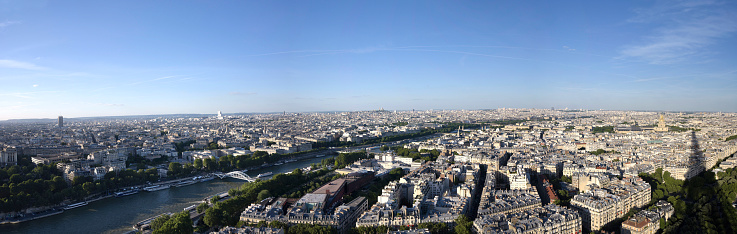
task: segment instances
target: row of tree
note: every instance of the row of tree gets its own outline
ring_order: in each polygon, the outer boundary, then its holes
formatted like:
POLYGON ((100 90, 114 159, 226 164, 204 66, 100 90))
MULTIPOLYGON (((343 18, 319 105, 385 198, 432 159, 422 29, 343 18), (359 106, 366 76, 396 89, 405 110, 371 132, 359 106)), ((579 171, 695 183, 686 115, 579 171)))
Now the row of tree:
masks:
MULTIPOLYGON (((459 215, 455 220, 455 227, 451 229, 448 224, 440 222, 436 223, 432 222, 428 223, 424 223, 418 224, 416 228, 421 229, 427 229, 433 234, 468 234, 472 233, 471 229, 472 229, 473 222, 464 215, 459 215)), ((376 227, 357 227, 350 230, 349 233, 354 234, 382 234, 387 233, 391 230, 409 230, 411 227, 403 226, 395 228, 391 228, 386 226, 378 226, 376 227)))
POLYGON ((331 142, 319 142, 313 143, 313 148, 343 147, 348 147, 381 143, 397 141, 414 138, 431 135, 437 133, 444 133, 451 132, 458 129, 460 127, 471 129, 472 128, 477 128, 483 125, 478 124, 453 123, 445 123, 443 127, 433 129, 429 128, 422 129, 420 132, 414 133, 401 134, 390 136, 383 137, 379 138, 374 138, 365 140, 360 143, 352 142, 333 141, 331 142))
MULTIPOLYGON (((327 175, 314 179, 304 184, 296 189, 296 191, 292 192, 288 195, 284 196, 290 198, 300 198, 306 194, 314 191, 321 187, 325 184, 341 177, 341 175, 337 174, 335 175, 331 174, 327 174, 327 175)), ((267 197, 269 196, 264 196, 267 197)))
POLYGON ((342 153, 335 157, 334 160, 334 164, 335 168, 343 168, 357 161, 362 159, 366 159, 368 155, 367 155, 365 151, 357 151, 359 152, 347 153, 342 153))
MULTIPOLYGON (((333 171, 324 168, 315 172, 308 173, 304 173, 298 168, 288 174, 278 174, 268 180, 258 180, 254 182, 244 184, 238 189, 230 189, 229 194, 232 198, 228 200, 216 203, 205 211, 204 223, 203 224, 210 227, 235 226, 238 222, 240 214, 248 205, 268 197, 278 197, 288 195, 298 196, 293 192, 298 192, 305 184, 310 187, 309 183, 332 172, 333 171)), ((366 153, 362 151, 351 153, 342 153, 335 157, 335 162, 336 168, 347 165, 366 157, 366 153)), ((310 188, 319 186, 316 182, 310 188)), ((323 180, 329 179, 325 177, 323 180)), ((327 161, 324 158, 323 162, 327 161)))
POLYGON ((103 179, 94 181, 92 177, 86 176, 77 176, 69 184, 64 178, 63 172, 56 168, 56 164, 46 165, 36 165, 32 163, 28 163, 24 160, 17 165, 6 168, 0 168, 0 204, 0 212, 7 212, 20 211, 27 208, 57 205, 68 200, 80 200, 93 194, 110 192, 123 187, 138 185, 158 180, 159 176, 157 169, 139 170, 125 170, 107 173, 103 179))
POLYGON ((590 151, 588 152, 594 155, 598 155, 597 156, 601 154, 608 153, 613 153, 618 154, 622 153, 614 150, 610 151, 607 151, 603 149, 598 149, 595 151, 590 151))
POLYGON ((162 156, 158 158, 152 159, 148 159, 144 157, 136 155, 128 155, 126 162, 126 164, 127 168, 144 169, 145 169, 149 166, 155 166, 168 162, 168 157, 166 156, 162 156))
POLYGON ((737 135, 732 135, 734 136, 730 136, 725 139, 725 141, 729 141, 732 140, 737 139, 737 135))
POLYGON ((171 216, 167 215, 163 215, 157 218, 151 222, 150 226, 154 234, 171 234, 190 233, 194 233, 193 223, 190 217, 189 211, 183 211, 171 216))
POLYGON ((612 126, 603 126, 601 127, 593 127, 591 131, 593 133, 614 133, 614 127, 612 126))
POLYGON ((402 146, 397 146, 392 148, 395 152, 396 154, 400 156, 412 158, 414 160, 423 159, 421 160, 430 161, 435 161, 440 154, 440 151, 436 149, 430 150, 424 149, 420 150, 412 148, 409 149, 402 146))
POLYGON ((293 188, 301 185, 315 178, 319 177, 328 173, 329 171, 325 169, 311 173, 303 173, 299 168, 288 174, 278 174, 269 180, 259 180, 255 182, 245 183, 238 189, 231 189, 229 192, 231 199, 216 203, 205 211, 204 224, 210 227, 221 226, 235 226, 238 222, 240 213, 249 205, 259 200, 259 193, 265 190, 269 191, 269 195, 274 196, 279 196, 289 191, 293 188))
POLYGON ((284 155, 280 154, 268 154, 267 152, 257 151, 249 155, 244 155, 238 156, 228 155, 215 159, 208 158, 202 159, 195 159, 192 166, 196 169, 210 172, 215 171, 219 171, 226 172, 234 170, 241 170, 260 166, 266 163, 273 163, 288 158, 293 157, 298 154, 288 154, 284 155))
POLYGON ((308 224, 301 224, 291 225, 279 221, 275 221, 269 222, 262 221, 257 224, 252 226, 259 227, 263 227, 280 228, 284 230, 284 233, 291 234, 301 234, 305 233, 316 234, 330 234, 338 232, 335 228, 316 225, 308 224))

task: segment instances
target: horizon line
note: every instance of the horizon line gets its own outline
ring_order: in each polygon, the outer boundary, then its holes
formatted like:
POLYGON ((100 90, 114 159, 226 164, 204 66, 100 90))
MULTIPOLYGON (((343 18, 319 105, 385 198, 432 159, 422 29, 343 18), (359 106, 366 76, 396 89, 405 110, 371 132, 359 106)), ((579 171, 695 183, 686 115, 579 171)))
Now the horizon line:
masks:
MULTIPOLYGON (((355 110, 347 111, 343 110, 321 111, 283 111, 279 112, 275 111, 267 112, 242 112, 222 113, 223 115, 228 114, 232 115, 243 114, 266 114, 289 113, 319 113, 342 112, 386 111, 445 111, 450 110, 459 111, 478 111, 487 110, 510 109, 550 110, 558 111, 573 110, 598 111, 624 111, 647 112, 659 112, 676 113, 680 112, 695 113, 737 113, 737 112, 713 111, 694 111, 690 110, 686 111, 666 110, 632 110, 610 109, 596 109, 574 108, 557 109, 541 108, 516 108, 500 107, 498 108, 464 109, 406 109, 386 110, 382 109, 368 110, 355 110)), ((165 116, 176 115, 210 115, 217 116, 217 112, 215 113, 181 113, 159 114, 143 114, 121 115, 97 116, 67 117, 61 115, 51 118, 28 118, 6 119, 0 119, 0 122, 17 121, 44 120, 55 120, 59 117, 64 117, 65 120, 70 119, 102 118, 129 117, 165 116)))

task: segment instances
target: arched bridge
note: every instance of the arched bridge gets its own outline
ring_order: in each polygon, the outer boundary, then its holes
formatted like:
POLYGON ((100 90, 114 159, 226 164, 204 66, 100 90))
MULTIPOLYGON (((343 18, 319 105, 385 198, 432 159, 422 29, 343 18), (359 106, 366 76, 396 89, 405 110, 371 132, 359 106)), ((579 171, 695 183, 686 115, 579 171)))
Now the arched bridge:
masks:
POLYGON ((215 176, 219 177, 221 179, 228 177, 243 180, 250 182, 252 182, 256 180, 245 173, 241 171, 233 171, 224 174, 222 173, 215 173, 215 176))

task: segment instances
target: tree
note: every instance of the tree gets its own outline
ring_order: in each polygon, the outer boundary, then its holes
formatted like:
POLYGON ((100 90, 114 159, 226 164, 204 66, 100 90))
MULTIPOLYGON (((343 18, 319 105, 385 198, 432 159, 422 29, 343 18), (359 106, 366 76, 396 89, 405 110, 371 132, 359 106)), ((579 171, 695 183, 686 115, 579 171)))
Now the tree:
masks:
POLYGON ((388 232, 389 228, 386 226, 380 226, 376 227, 358 227, 351 229, 351 234, 384 234, 388 232))
POLYGON ((64 179, 60 176, 56 176, 52 179, 52 183, 50 184, 51 190, 52 192, 56 192, 60 191, 68 186, 64 179))
POLYGON ((299 168, 297 168, 293 170, 291 174, 298 176, 302 176, 303 175, 303 171, 299 168))
POLYGON ((181 174, 182 170, 182 165, 179 163, 175 162, 171 162, 169 165, 169 174, 176 176, 180 174, 181 174))
POLYGON ((205 158, 203 162, 204 164, 204 165, 208 171, 212 171, 217 169, 217 163, 210 158, 205 158))
POLYGON ((285 232, 288 228, 289 226, 290 225, 279 221, 273 221, 268 224, 268 227, 275 228, 280 228, 285 230, 285 232))
POLYGON ((197 169, 202 169, 203 165, 203 160, 199 158, 198 158, 194 160, 194 167, 197 169))
POLYGON ((169 215, 163 214, 165 215, 160 216, 150 223, 150 226, 153 231, 155 231, 161 228, 171 217, 169 215))
POLYGON ((91 182, 85 182, 82 186, 83 190, 88 194, 92 194, 94 192, 95 188, 95 184, 91 182))
POLYGON ((657 168, 653 175, 655 179, 656 179, 660 182, 662 183, 663 181, 663 169, 661 168, 657 168))
POLYGON ((22 175, 18 174, 14 174, 10 176, 10 181, 8 182, 12 183, 16 183, 16 184, 20 183, 25 180, 24 179, 22 175))
POLYGON ((560 196, 561 194, 561 197, 568 197, 568 192, 565 190, 562 189, 557 191, 560 196))
POLYGON ((185 163, 182 168, 181 175, 186 176, 192 174, 192 173, 194 170, 194 168, 192 164, 190 163, 185 163))
MULTIPOLYGON (((72 186, 75 186, 84 184, 85 182, 92 181, 92 179, 91 177, 81 176, 75 176, 72 180, 72 186)), ((11 178, 12 180, 12 177, 11 178)))
POLYGON ((222 160, 218 162, 218 168, 222 171, 229 171, 231 169, 231 165, 229 161, 224 161, 222 160))
POLYGON ((303 234, 301 233, 322 234, 327 234, 336 233, 336 231, 338 231, 331 227, 327 227, 323 226, 307 224, 299 224, 292 226, 288 229, 287 233, 291 234, 293 233, 298 234, 296 233, 303 234))
POLYGON ((176 214, 164 223, 158 230, 154 230, 154 234, 170 234, 189 233, 193 233, 193 229, 192 224, 193 224, 188 211, 183 211, 176 214))
POLYGON ((454 229, 454 230, 456 234, 468 234, 472 233, 471 228, 473 224, 465 215, 461 215, 455 219, 457 225, 454 229))
POLYGON ((572 183, 572 178, 569 176, 562 176, 561 179, 561 181, 568 183, 572 183))
POLYGON ((205 216, 202 220, 206 223, 205 224, 211 227, 216 226, 223 225, 225 221, 225 218, 224 211, 215 206, 214 206, 212 207, 211 207, 205 211, 205 216))
POLYGON ((261 201, 271 196, 268 190, 263 190, 258 193, 257 201, 261 201))
POLYGON ((267 152, 263 151, 256 151, 253 153, 253 157, 255 158, 259 158, 264 157, 270 155, 267 152))
POLYGON ((196 212, 199 213, 205 212, 209 207, 207 204, 207 203, 204 202, 200 204, 196 207, 196 212))
POLYGON ((448 226, 444 223, 422 223, 418 225, 418 228, 426 228, 433 234, 443 234, 450 233, 448 226))

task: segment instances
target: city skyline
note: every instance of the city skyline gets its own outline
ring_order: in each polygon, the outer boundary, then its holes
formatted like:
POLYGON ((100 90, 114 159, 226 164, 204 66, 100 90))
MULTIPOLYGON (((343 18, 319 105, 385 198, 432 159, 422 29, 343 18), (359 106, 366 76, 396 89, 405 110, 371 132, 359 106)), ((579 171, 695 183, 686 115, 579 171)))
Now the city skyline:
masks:
POLYGON ((6 122, 11 123, 15 121, 39 121, 43 122, 48 121, 53 122, 59 125, 59 118, 67 118, 68 120, 89 119, 94 119, 98 118, 103 119, 132 118, 161 117, 170 118, 173 116, 198 116, 202 117, 211 116, 217 117, 221 114, 223 116, 232 116, 230 117, 249 115, 263 115, 286 114, 334 113, 369 112, 380 111, 395 112, 432 112, 465 111, 477 111, 500 110, 553 110, 573 112, 583 111, 598 112, 596 111, 613 112, 639 112, 646 113, 650 112, 661 113, 674 113, 679 114, 702 113, 735 113, 733 112, 709 111, 675 111, 653 110, 618 110, 571 108, 517 108, 499 107, 501 108, 475 109, 433 109, 423 110, 419 109, 403 110, 384 110, 383 108, 367 110, 336 110, 314 111, 297 111, 291 112, 285 111, 263 112, 243 112, 223 113, 219 111, 220 113, 176 113, 154 114, 103 116, 66 116, 30 118, 8 119, 1 119, 0 123, 6 122))
POLYGON ((172 5, 156 2, 83 2, 6 1, 0 4, 0 103, 0 120, 38 118, 176 114, 303 112, 372 110, 533 108, 737 112, 736 47, 733 43, 737 27, 736 4, 728 1, 663 1, 596 3, 455 3, 433 2, 420 5, 413 2, 336 3, 228 2, 211 3, 187 2, 172 5))

